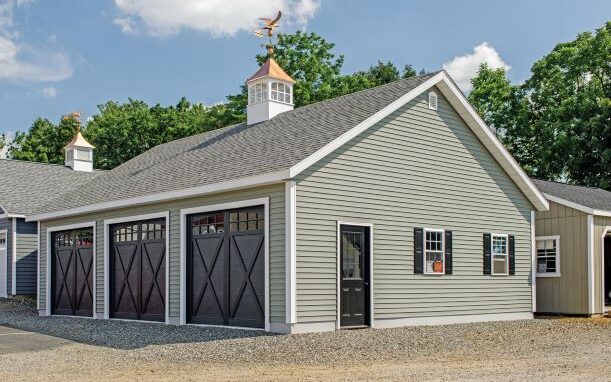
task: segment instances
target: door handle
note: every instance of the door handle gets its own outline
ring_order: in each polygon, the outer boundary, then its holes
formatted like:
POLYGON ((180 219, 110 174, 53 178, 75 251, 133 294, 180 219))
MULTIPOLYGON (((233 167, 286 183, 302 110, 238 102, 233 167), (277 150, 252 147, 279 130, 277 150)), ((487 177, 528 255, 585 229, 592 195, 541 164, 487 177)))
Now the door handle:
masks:
POLYGON ((367 281, 363 282, 364 287, 365 286, 369 286, 369 282, 365 282, 367 281))

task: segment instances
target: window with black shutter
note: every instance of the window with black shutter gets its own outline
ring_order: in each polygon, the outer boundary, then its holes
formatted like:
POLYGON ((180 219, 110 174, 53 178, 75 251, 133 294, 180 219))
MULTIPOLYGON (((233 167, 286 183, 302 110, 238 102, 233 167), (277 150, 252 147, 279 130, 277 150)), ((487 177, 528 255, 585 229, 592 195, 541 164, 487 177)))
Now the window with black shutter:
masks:
POLYGON ((483 274, 488 275, 492 274, 491 273, 491 234, 487 233, 486 232, 483 236, 483 274))
POLYGON ((415 227, 414 230, 414 274, 423 274, 423 228, 415 227))
POLYGON ((508 236, 509 248, 509 252, 508 257, 509 255, 509 275, 515 275, 515 237, 514 235, 510 235, 508 236))
POLYGON ((452 258, 452 231, 445 230, 445 274, 452 274, 452 269, 453 265, 452 258))

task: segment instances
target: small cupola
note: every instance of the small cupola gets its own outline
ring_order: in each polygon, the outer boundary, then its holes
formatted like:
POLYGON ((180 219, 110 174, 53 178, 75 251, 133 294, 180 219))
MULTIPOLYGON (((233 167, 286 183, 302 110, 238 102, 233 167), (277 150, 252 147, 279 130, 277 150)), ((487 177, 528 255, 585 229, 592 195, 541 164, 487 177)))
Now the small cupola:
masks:
MULTIPOLYGON (((268 120, 279 114, 294 109, 293 90, 293 85, 296 81, 284 71, 273 58, 271 54, 269 59, 263 64, 257 72, 246 81, 248 89, 247 124, 250 125, 268 120)), ((269 50, 273 55, 273 50, 269 50)))
POLYGON ((80 117, 80 113, 73 113, 65 117, 65 119, 72 119, 76 121, 77 125, 77 132, 75 136, 65 147, 65 165, 76 171, 93 172, 93 150, 95 147, 88 142, 83 136, 81 132, 81 128, 79 119, 80 117))

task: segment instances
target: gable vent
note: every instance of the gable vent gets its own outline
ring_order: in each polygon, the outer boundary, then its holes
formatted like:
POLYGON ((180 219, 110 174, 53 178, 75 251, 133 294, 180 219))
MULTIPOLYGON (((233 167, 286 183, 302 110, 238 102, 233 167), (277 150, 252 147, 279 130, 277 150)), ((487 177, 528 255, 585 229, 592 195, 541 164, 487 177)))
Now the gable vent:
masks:
POLYGON ((428 97, 428 105, 429 109, 436 110, 437 110, 438 106, 438 101, 437 94, 434 92, 429 92, 428 97))

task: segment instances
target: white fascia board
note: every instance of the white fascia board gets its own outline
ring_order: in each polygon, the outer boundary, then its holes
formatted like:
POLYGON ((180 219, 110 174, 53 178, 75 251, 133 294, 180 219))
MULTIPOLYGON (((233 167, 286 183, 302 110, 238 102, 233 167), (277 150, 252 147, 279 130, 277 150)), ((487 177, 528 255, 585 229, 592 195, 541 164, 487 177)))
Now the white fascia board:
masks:
POLYGON ((27 216, 19 214, 3 213, 5 214, 0 214, 0 219, 5 218, 24 218, 27 216))
POLYGON ((514 182, 535 207, 539 211, 545 211, 549 209, 549 203, 518 164, 501 143, 492 133, 488 127, 445 71, 442 71, 392 103, 331 142, 294 166, 290 170, 290 178, 293 178, 341 146, 357 136, 430 88, 436 85, 488 150, 503 168, 514 182))
POLYGON ((254 176, 185 189, 154 194, 94 204, 70 209, 26 216, 26 221, 40 221, 101 211, 126 207, 180 199, 213 193, 255 187, 280 182, 288 179, 289 172, 285 170, 254 176))
POLYGON ((551 201, 555 202, 562 205, 572 208, 591 215, 611 217, 611 211, 601 210, 597 210, 577 203, 561 198, 545 193, 544 192, 544 196, 551 201))

